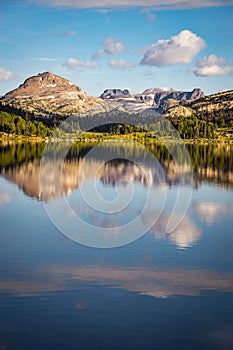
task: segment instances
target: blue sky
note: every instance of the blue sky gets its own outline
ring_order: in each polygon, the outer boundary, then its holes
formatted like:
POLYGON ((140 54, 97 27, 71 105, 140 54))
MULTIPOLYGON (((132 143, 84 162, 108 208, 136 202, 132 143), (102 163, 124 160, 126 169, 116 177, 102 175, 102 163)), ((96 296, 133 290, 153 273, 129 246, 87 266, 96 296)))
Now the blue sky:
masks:
POLYGON ((74 82, 91 95, 98 96, 107 88, 130 88, 132 92, 141 92, 150 87, 171 87, 179 90, 190 90, 199 86, 206 94, 233 89, 233 0, 198 0, 194 1, 182 0, 118 0, 11 0, 1 0, 0 5, 0 43, 1 47, 0 64, 0 96, 16 87, 28 77, 44 71, 51 71, 74 82))

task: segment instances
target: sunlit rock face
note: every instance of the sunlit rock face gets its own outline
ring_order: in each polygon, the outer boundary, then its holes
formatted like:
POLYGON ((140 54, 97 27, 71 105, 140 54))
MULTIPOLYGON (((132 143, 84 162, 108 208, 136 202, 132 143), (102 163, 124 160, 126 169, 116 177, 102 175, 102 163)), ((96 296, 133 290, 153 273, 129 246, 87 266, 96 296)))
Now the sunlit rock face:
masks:
POLYGON ((62 116, 67 117, 73 115, 94 114, 107 111, 108 108, 106 103, 102 99, 90 96, 86 93, 78 86, 66 79, 60 77, 50 72, 46 72, 30 77, 16 89, 8 93, 0 99, 1 106, 10 109, 12 108, 19 111, 37 116, 45 117, 54 116, 62 116))
POLYGON ((168 119, 175 118, 179 118, 180 116, 187 117, 191 117, 194 111, 189 107, 178 105, 174 105, 170 107, 164 109, 165 113, 164 116, 170 118, 168 119))
POLYGON ((108 89, 104 91, 100 97, 108 102, 110 106, 115 108, 120 107, 129 112, 139 112, 147 114, 155 113, 162 113, 171 107, 178 105, 182 102, 183 103, 186 101, 193 101, 205 96, 204 94, 200 89, 196 88, 191 91, 177 91, 170 88, 150 88, 141 93, 131 94, 128 89, 123 90, 119 89, 108 89))
POLYGON ((229 90, 231 91, 225 91, 207 96, 199 101, 200 100, 193 101, 190 103, 190 107, 196 111, 197 116, 201 115, 206 114, 214 113, 222 111, 227 111, 232 112, 233 106, 233 90, 229 90))
POLYGON ((164 113, 168 117, 176 117, 182 115, 187 117, 194 113, 198 116, 214 113, 217 111, 232 111, 233 107, 233 91, 228 91, 208 96, 205 96, 201 89, 196 88, 191 91, 180 91, 169 88, 150 88, 141 93, 132 94, 128 89, 106 89, 99 98, 90 96, 74 83, 50 72, 44 72, 26 79, 24 83, 0 98, 0 109, 18 114, 28 118, 37 117, 43 118, 54 117, 87 116, 104 113, 114 112, 117 108, 118 112, 129 114, 136 113, 144 115, 155 115, 164 113))
POLYGON ((123 98, 128 98, 132 97, 132 96, 128 89, 123 89, 125 90, 119 89, 106 89, 101 96, 102 99, 106 99, 123 98))

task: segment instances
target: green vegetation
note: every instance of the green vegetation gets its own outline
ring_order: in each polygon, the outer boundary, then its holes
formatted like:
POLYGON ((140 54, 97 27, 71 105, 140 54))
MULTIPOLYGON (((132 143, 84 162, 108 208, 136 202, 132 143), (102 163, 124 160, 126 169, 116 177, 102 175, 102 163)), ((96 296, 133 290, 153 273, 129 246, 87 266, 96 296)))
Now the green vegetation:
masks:
POLYGON ((44 119, 40 120, 26 120, 19 116, 0 111, 0 138, 7 138, 25 138, 40 138, 44 139, 51 136, 55 139, 62 139, 71 138, 75 140, 87 142, 91 141, 96 142, 106 139, 128 139, 145 140, 150 143, 159 138, 164 138, 177 139, 177 131, 181 138, 188 141, 203 140, 221 140, 229 142, 233 140, 233 120, 226 119, 221 116, 211 118, 201 119, 194 115, 187 117, 181 116, 178 118, 166 119, 162 116, 152 115, 154 116, 142 116, 137 114, 125 115, 118 111, 113 113, 86 117, 73 117, 71 121, 67 122, 64 120, 61 128, 55 128, 61 121, 44 119), (81 130, 89 130, 91 131, 85 132, 81 130), (119 120, 118 124, 115 120, 119 120))
POLYGON ((197 139, 202 138, 213 139, 217 136, 216 132, 217 128, 213 122, 211 122, 203 120, 198 119, 195 115, 190 117, 180 117, 178 121, 173 122, 173 124, 177 129, 179 133, 183 139, 197 139))
POLYGON ((19 116, 12 114, 10 114, 6 112, 0 111, 0 131, 3 133, 15 135, 20 136, 26 136, 30 137, 33 136, 45 138, 51 134, 52 130, 42 123, 43 122, 37 121, 32 121, 26 120, 19 116))
MULTIPOLYGON (((187 144, 186 147, 190 155, 194 172, 199 167, 203 167, 204 170, 210 167, 214 169, 229 170, 233 169, 232 145, 224 144, 220 146, 217 144, 203 144, 197 143, 195 144, 187 144)), ((11 143, 7 142, 0 145, 0 167, 15 165, 35 159, 39 159, 42 157, 45 147, 47 147, 47 152, 54 152, 56 153, 63 149, 64 145, 58 142, 53 144, 42 142, 35 143, 29 142, 17 142, 11 143)), ((106 153, 111 153, 116 151, 127 159, 133 158, 146 159, 147 155, 148 155, 144 148, 138 147, 138 143, 126 142, 106 142, 100 144, 99 152, 95 153, 95 157, 104 158, 106 153)), ((154 142, 152 143, 146 144, 146 148, 151 151, 160 162, 165 162, 172 159, 172 155, 183 150, 177 143, 171 144, 169 151, 166 145, 154 142)), ((84 157, 91 149, 95 144, 83 142, 76 143, 78 144, 73 143, 65 159, 70 159, 80 157, 84 157)))
POLYGON ((0 167, 9 166, 13 164, 18 164, 27 161, 35 159, 42 156, 45 147, 45 143, 43 142, 33 142, 35 143, 29 142, 15 142, 11 143, 7 142, 6 143, 2 143, 0 149, 0 167))

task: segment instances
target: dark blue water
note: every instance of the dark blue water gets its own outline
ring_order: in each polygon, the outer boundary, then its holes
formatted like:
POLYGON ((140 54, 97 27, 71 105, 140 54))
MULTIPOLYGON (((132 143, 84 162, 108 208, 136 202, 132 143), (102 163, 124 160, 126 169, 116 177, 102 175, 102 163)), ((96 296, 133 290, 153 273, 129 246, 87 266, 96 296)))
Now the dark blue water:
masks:
POLYGON ((146 162, 137 146, 115 145, 115 149, 119 149, 119 157, 112 161, 103 162, 102 153, 104 148, 109 150, 112 146, 106 144, 99 153, 87 159, 88 149, 84 144, 78 150, 74 148, 67 156, 62 166, 62 177, 58 186, 51 179, 53 172, 48 171, 44 188, 40 186, 40 161, 45 145, 35 144, 1 145, 0 192, 0 350, 82 349, 233 349, 233 195, 233 169, 232 148, 228 146, 188 146, 192 164, 192 176, 188 172, 179 177, 169 154, 162 146, 154 145, 149 146, 159 163, 155 169, 150 162, 146 162), (73 241, 86 238, 79 228, 72 240, 68 238, 77 216, 96 229, 96 236, 105 243, 113 242, 112 236, 117 235, 120 247, 103 249, 86 246, 73 241), (165 230, 179 192, 183 194, 191 193, 191 199, 187 209, 175 212, 175 219, 182 216, 181 223, 170 233, 165 230), (139 223, 131 229, 132 243, 121 245, 123 234, 119 229, 136 218, 140 218, 139 223), (150 224, 150 229, 135 240, 139 231, 150 224), (134 165, 133 159, 138 153, 141 161, 140 167, 134 165), (99 203, 93 191, 93 183, 103 201, 99 203), (82 160, 88 168, 78 175, 82 160), (62 232, 57 228, 62 222, 69 232, 62 232), (144 211, 144 202, 149 192, 150 202, 144 211), (101 237, 101 229, 106 229, 105 233, 101 237), (114 231, 114 227, 119 227, 118 233, 114 231), (92 207, 93 203, 97 206, 98 211, 92 207), (122 149, 125 155, 123 160, 122 149))

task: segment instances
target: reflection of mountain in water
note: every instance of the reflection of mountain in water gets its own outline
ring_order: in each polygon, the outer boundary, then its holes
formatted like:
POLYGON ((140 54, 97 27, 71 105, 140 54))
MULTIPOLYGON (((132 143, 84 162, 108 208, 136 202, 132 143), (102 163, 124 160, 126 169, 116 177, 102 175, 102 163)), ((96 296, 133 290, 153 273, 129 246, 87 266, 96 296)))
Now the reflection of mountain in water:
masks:
POLYGON ((63 195, 72 192, 77 186, 78 188, 77 178, 74 173, 75 173, 75 169, 69 164, 64 164, 61 180, 62 187, 55 185, 55 174, 51 173, 52 172, 48 173, 47 184, 42 190, 40 187, 40 163, 39 159, 27 162, 11 167, 2 168, 1 173, 6 179, 15 183, 23 190, 25 194, 31 197, 36 198, 39 200, 49 200, 54 199, 63 195))
POLYGON ((40 163, 39 159, 30 161, 10 167, 5 167, 1 169, 1 174, 8 180, 15 183, 23 190, 25 194, 38 199, 46 201, 54 199, 58 197, 72 193, 75 189, 81 186, 82 184, 95 176, 95 169, 99 169, 96 175, 96 179, 101 181, 104 186, 114 186, 118 184, 126 185, 130 182, 134 182, 139 183, 147 187, 172 187, 178 185, 192 184, 192 179, 188 173, 180 177, 180 169, 177 170, 173 162, 167 164, 163 164, 160 169, 152 165, 150 166, 137 165, 130 161, 119 159, 102 164, 100 160, 75 158, 77 159, 67 160, 63 164, 61 176, 57 176, 57 167, 52 163, 48 164, 43 176, 43 185, 40 187, 40 163), (81 164, 85 171, 84 173, 79 173, 81 164))
POLYGON ((176 166, 173 161, 167 162, 163 164, 156 164, 152 163, 147 165, 133 163, 133 162, 121 159, 107 162, 101 167, 101 171, 99 173, 100 180, 106 185, 114 186, 120 183, 137 182, 142 184, 148 187, 172 187, 179 184, 179 185, 192 184, 192 174, 190 174, 189 168, 184 166, 180 167, 176 166))
MULTIPOLYGON (((105 162, 101 157, 102 151, 98 153, 99 157, 84 157, 86 152, 84 147, 79 154, 76 150, 71 150, 64 162, 61 174, 61 182, 56 173, 57 170, 52 161, 49 163, 43 177, 43 188, 40 187, 40 160, 36 157, 42 155, 42 149, 37 145, 32 147, 29 143, 28 148, 23 145, 23 151, 13 148, 2 149, 2 166, 0 170, 1 175, 7 179, 17 184, 26 194, 39 200, 48 201, 72 192, 86 181, 96 176, 105 186, 115 186, 116 184, 127 185, 128 182, 136 182, 149 187, 173 187, 179 185, 188 185, 196 188, 200 186, 201 182, 205 181, 217 184, 224 187, 233 188, 233 178, 231 150, 230 146, 220 148, 211 146, 207 147, 188 146, 194 167, 193 172, 193 178, 187 165, 179 166, 175 165, 165 147, 152 145, 150 149, 158 160, 157 164, 147 160, 142 152, 135 147, 130 149, 128 145, 120 146, 124 151, 124 158, 121 151, 121 158, 105 162), (131 160, 136 153, 136 163, 127 160, 127 156, 131 160), (78 173, 81 165, 85 172, 78 173), (4 150, 7 155, 6 160, 4 157, 4 150), (34 153, 30 157, 30 151, 34 153), (7 164, 7 159, 10 160, 7 164)), ((106 151, 111 148, 109 145, 101 147, 106 151)))

